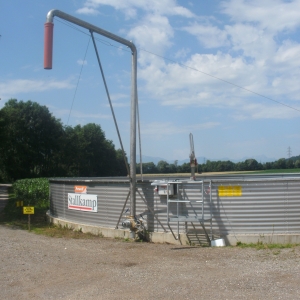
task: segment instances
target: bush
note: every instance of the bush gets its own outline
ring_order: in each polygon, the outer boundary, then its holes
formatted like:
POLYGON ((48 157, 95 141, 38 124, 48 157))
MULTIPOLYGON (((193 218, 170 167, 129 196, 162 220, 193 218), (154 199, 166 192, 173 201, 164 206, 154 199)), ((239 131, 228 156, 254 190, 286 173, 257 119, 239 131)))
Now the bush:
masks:
POLYGON ((35 179, 26 179, 18 180, 12 185, 16 200, 23 201, 23 206, 33 206, 37 208, 47 208, 49 203, 49 183, 48 179, 44 178, 39 178, 35 179))

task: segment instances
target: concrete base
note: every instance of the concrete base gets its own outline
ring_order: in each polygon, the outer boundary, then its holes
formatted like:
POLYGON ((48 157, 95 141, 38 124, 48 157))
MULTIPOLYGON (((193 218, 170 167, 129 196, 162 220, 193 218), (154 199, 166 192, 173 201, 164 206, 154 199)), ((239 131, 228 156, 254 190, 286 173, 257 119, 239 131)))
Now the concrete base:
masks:
POLYGON ((229 235, 222 237, 225 241, 226 245, 230 245, 234 246, 239 242, 248 244, 252 243, 257 244, 255 243, 272 244, 300 244, 300 234, 240 234, 238 235, 229 235))
MULTIPOLYGON (((246 243, 256 243, 261 242, 265 244, 300 244, 300 234, 241 234, 239 235, 227 235, 222 237, 224 240, 226 246, 236 246, 237 242, 246 243)), ((131 239, 130 230, 94 226, 92 225, 74 223, 74 222, 63 219, 52 217, 47 211, 47 216, 50 222, 57 225, 66 226, 71 229, 75 230, 79 230, 85 233, 90 233, 96 235, 100 235, 104 237, 113 238, 131 239)), ((181 233, 177 241, 170 232, 150 232, 149 235, 150 242, 157 243, 164 243, 178 245, 189 245, 189 242, 186 233, 181 233)))
MULTIPOLYGON (((119 229, 103 227, 96 226, 84 224, 75 223, 71 221, 66 220, 53 217, 47 211, 47 216, 50 223, 57 225, 64 226, 74 230, 79 230, 85 233, 90 233, 94 235, 100 235, 104 237, 112 238, 116 238, 129 239, 131 238, 129 229, 119 229)), ((188 245, 188 240, 185 234, 180 234, 180 239, 176 241, 171 233, 157 232, 150 232, 149 234, 150 242, 157 243, 164 243, 178 245, 188 245)))

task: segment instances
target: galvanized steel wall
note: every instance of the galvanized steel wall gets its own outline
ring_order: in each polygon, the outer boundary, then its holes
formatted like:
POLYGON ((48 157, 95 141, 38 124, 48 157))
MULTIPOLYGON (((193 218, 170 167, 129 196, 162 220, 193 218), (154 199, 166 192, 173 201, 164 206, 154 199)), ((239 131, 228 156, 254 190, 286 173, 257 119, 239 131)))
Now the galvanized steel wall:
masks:
POLYGON ((221 236, 229 234, 287 234, 296 233, 300 234, 300 178, 286 178, 284 179, 256 179, 242 181, 234 180, 212 180, 213 214, 213 227, 215 231, 219 231, 221 236), (233 186, 241 186, 243 194, 239 197, 234 196, 220 197, 218 193, 219 186, 233 186))
MULTIPOLYGON (((205 178, 203 193, 201 182, 186 182, 179 186, 179 198, 191 201, 187 203, 179 203, 179 214, 187 216, 202 215, 202 204, 198 202, 204 195, 204 213, 206 217, 212 214, 212 230, 214 237, 239 234, 300 234, 300 176, 293 177, 277 176, 272 178, 255 176, 248 177, 243 176, 240 180, 236 177, 227 179, 219 178, 205 178), (237 196, 223 196, 219 194, 220 185, 226 188, 233 186, 240 187, 241 195, 237 196)), ((50 183, 50 212, 52 216, 79 223, 111 228, 115 228, 125 201, 129 191, 129 182, 125 180, 79 180, 74 181, 66 179, 52 179, 50 183), (84 185, 88 187, 88 193, 98 195, 98 213, 72 210, 68 209, 68 193, 74 193, 74 185, 84 185)), ((167 231, 167 201, 166 196, 158 196, 154 191, 150 180, 137 183, 136 209, 137 215, 142 215, 146 222, 149 231, 160 232, 164 230, 147 208, 147 205, 153 210, 167 231), (142 198, 146 199, 146 205, 142 198)), ((171 203, 169 207, 172 214, 177 214, 177 203, 171 203)), ((180 224, 180 232, 185 232, 187 228, 184 224, 180 224)), ((171 224, 172 229, 177 230, 177 222, 171 224)), ((130 210, 130 200, 128 200, 125 210, 130 210)), ((210 234, 210 221, 205 226, 210 234)))

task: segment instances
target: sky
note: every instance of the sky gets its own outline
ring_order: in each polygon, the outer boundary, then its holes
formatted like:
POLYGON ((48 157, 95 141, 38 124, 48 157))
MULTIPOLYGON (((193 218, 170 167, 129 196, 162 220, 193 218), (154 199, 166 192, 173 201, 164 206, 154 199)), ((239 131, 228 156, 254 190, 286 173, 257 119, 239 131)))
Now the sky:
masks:
MULTIPOLYGON (((300 154, 300 0, 228 0, 224 1, 142 0, 25 0, 0 1, 0 110, 10 98, 26 101, 30 100, 48 107, 50 112, 65 125, 75 126, 95 123, 101 126, 107 139, 112 140, 116 148, 120 146, 92 41, 87 30, 59 18, 54 19, 53 70, 43 70, 44 28, 47 13, 52 9, 57 9, 131 41, 136 45, 138 53, 138 68, 137 72, 140 128, 142 152, 143 156, 158 157, 171 161, 188 159, 190 152, 189 133, 193 134, 195 154, 200 160, 239 160, 249 158, 276 160, 300 154)), ((127 47, 96 34, 96 43, 125 151, 129 155, 130 147, 131 53, 127 47)))

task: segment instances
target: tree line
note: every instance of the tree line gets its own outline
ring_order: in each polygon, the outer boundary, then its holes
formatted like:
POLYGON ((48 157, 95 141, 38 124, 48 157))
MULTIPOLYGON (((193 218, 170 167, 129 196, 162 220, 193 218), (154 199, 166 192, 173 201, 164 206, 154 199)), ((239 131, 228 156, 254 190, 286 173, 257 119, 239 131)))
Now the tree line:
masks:
MULTIPOLYGON (((0 111, 0 182, 12 182, 19 179, 45 177, 81 177, 124 176, 128 175, 121 149, 116 149, 112 141, 107 139, 99 124, 90 123, 83 126, 65 126, 51 114, 46 106, 42 106, 35 102, 29 101, 24 102, 11 98, 0 111)), ((197 166, 198 173, 207 172, 238 171, 248 171, 274 169, 285 169, 300 168, 300 155, 289 159, 282 158, 274 162, 260 163, 253 159, 248 159, 243 162, 234 163, 230 161, 212 161, 208 160, 203 164, 197 166)), ((189 162, 178 166, 177 161, 170 163, 163 160, 155 164, 151 162, 142 164, 144 174, 189 173, 191 170, 189 162)), ((136 172, 140 174, 140 167, 138 163, 136 172)))
MULTIPOLYGON (((248 159, 242 162, 235 163, 230 161, 213 161, 207 160, 206 163, 197 165, 197 169, 198 173, 207 172, 213 172, 236 171, 252 171, 259 170, 282 169, 289 169, 300 168, 300 156, 296 156, 288 159, 282 158, 276 161, 272 162, 260 163, 253 159, 248 159)), ((143 174, 172 173, 187 173, 191 172, 190 163, 183 163, 182 165, 178 165, 176 161, 173 163, 169 163, 161 159, 156 165, 152 162, 142 164, 143 174)), ((137 165, 137 173, 140 173, 140 165, 137 165)))
POLYGON ((79 125, 74 127, 70 126, 65 126, 51 114, 46 106, 42 106, 35 102, 29 101, 24 102, 14 99, 10 99, 0 111, 0 181, 9 182, 25 178, 48 177, 78 177, 82 176, 86 177, 103 176, 126 176, 127 172, 121 150, 116 148, 111 140, 106 139, 105 134, 99 125, 92 123, 87 124, 83 126, 79 125))

